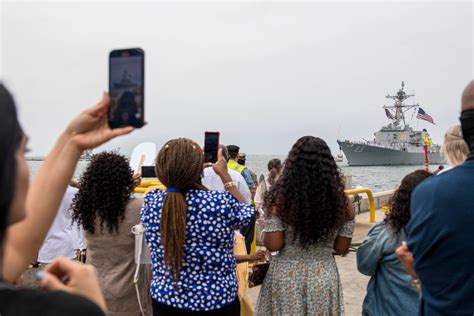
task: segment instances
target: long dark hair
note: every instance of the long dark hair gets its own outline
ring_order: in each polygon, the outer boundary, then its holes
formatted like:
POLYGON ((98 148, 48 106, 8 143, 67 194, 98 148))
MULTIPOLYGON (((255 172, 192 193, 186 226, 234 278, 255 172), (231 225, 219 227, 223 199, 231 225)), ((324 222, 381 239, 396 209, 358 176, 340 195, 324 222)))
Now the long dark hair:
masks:
POLYGON ((185 197, 186 190, 197 189, 205 190, 205 188, 201 183, 201 179, 203 171, 203 154, 199 145, 193 141, 185 138, 181 138, 172 140, 166 143, 159 153, 156 160, 156 173, 159 180, 168 188, 174 188, 180 190, 180 192, 167 192, 162 207, 160 223, 160 232, 163 248, 164 246, 164 261, 167 266, 171 268, 175 281, 179 278, 181 267, 184 257, 184 250, 186 235, 186 223, 187 207, 185 197))
POLYGON ((0 83, 0 172, 0 244, 2 243, 7 228, 9 215, 15 192, 16 184, 17 165, 16 154, 20 146, 23 135, 23 132, 18 121, 15 104, 13 99, 7 88, 0 83))
POLYGON ((345 194, 341 175, 328 146, 322 139, 310 136, 306 136, 301 138, 295 143, 288 156, 282 174, 265 198, 266 209, 275 208, 278 216, 286 223, 293 227, 296 239, 304 248, 316 243, 333 232, 345 221, 348 204, 348 200, 345 194))
POLYGON ((98 218, 101 232, 106 226, 109 233, 118 232, 120 222, 124 219, 126 207, 130 199, 130 195, 133 189, 133 173, 126 158, 118 154, 110 152, 103 152, 93 156, 90 163, 80 179, 80 187, 78 192, 74 198, 72 206, 73 212, 73 219, 83 226, 85 231, 91 234, 95 232, 96 219, 98 218))
POLYGON ((278 177, 279 176, 283 166, 282 165, 281 160, 276 158, 269 161, 267 166, 269 171, 268 180, 269 184, 272 186, 275 184, 278 177))
POLYGON ((410 205, 411 195, 416 186, 429 177, 433 175, 433 174, 424 170, 417 170, 405 176, 402 180, 400 186, 396 190, 390 201, 390 211, 383 220, 391 226, 395 234, 399 234, 409 221, 411 216, 410 209, 410 205))

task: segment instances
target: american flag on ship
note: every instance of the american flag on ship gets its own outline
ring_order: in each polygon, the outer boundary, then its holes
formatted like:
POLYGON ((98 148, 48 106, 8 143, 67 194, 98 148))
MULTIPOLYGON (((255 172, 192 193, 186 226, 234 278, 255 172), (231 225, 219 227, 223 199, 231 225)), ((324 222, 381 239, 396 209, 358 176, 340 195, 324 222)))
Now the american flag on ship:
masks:
POLYGON ((420 107, 419 106, 418 112, 416 118, 419 119, 427 121, 433 124, 435 124, 433 118, 429 115, 420 107))

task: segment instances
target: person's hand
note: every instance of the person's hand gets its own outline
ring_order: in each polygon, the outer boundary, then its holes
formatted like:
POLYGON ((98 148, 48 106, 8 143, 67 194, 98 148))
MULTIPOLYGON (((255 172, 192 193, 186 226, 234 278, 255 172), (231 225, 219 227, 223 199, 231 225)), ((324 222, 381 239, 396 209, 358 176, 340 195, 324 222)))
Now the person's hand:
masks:
POLYGON ((106 142, 115 137, 127 134, 133 131, 134 127, 128 127, 113 129, 110 128, 108 124, 108 108, 110 101, 109 94, 104 92, 102 99, 98 104, 84 111, 71 121, 66 130, 66 134, 71 138, 79 151, 83 151, 87 149, 92 149, 106 142))
POLYGON ((60 257, 47 266, 44 271, 40 271, 39 274, 40 284, 42 288, 53 291, 61 291, 84 296, 96 304, 105 312, 107 309, 105 300, 100 288, 95 268, 91 265, 79 263, 62 257, 60 257))
POLYGON ((140 185, 142 179, 140 174, 134 174, 132 178, 133 180, 133 189, 134 189, 138 186, 140 185))
POLYGON ((414 260, 413 255, 405 241, 403 241, 401 246, 396 249, 396 253, 404 266, 406 270, 413 278, 413 279, 417 279, 417 277, 416 273, 414 269, 414 260))
POLYGON ((251 260, 249 261, 256 262, 265 261, 266 259, 266 251, 262 250, 260 250, 251 255, 251 260))
POLYGON ((21 276, 12 284, 17 288, 23 288, 24 284, 24 280, 23 276, 21 276))
POLYGON ((216 163, 212 164, 213 171, 217 172, 215 173, 221 177, 221 179, 224 177, 228 177, 230 178, 228 171, 227 163, 222 153, 222 149, 219 149, 218 154, 218 158, 216 163))

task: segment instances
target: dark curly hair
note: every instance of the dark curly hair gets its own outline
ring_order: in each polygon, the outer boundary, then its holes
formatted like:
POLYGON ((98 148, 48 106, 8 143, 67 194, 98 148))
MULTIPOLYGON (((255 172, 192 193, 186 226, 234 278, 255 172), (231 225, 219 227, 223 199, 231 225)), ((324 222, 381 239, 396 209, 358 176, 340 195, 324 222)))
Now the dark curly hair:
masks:
POLYGON ((389 224, 392 228, 395 234, 398 235, 408 222, 411 216, 410 211, 410 205, 411 195, 416 186, 429 177, 433 175, 433 174, 424 170, 417 170, 407 175, 402 179, 401 183, 390 200, 390 212, 385 216, 384 222, 389 224))
POLYGON ((72 208, 73 212, 73 220, 78 222, 89 234, 94 234, 96 221, 99 220, 100 230, 103 231, 105 225, 108 229, 109 233, 118 232, 119 225, 120 221, 124 219, 125 210, 134 186, 133 183, 133 172, 130 167, 128 161, 124 156, 111 152, 103 152, 93 156, 89 165, 80 180, 80 188, 73 200, 72 208))
POLYGON ((299 242, 301 246, 306 247, 316 243, 336 230, 347 219, 348 199, 344 192, 342 177, 329 148, 324 140, 310 136, 306 136, 299 139, 294 145, 290 151, 281 175, 276 183, 265 196, 266 209, 274 209, 282 221, 293 227, 295 234, 295 241, 299 242))

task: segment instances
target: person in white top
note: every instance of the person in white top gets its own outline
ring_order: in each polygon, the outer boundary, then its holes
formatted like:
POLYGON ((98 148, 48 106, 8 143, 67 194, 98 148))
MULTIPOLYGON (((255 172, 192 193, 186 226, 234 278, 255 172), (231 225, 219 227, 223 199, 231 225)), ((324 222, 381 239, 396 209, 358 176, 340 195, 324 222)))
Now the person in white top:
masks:
POLYGON ((39 251, 37 259, 39 263, 51 263, 55 258, 62 256, 71 259, 77 258, 76 257, 75 249, 85 249, 84 234, 81 227, 72 221, 72 211, 70 210, 73 199, 78 190, 78 189, 71 186, 68 186, 62 200, 61 204, 54 221, 48 233, 42 246, 39 251))
POLYGON ((276 182, 278 179, 280 174, 283 167, 280 159, 273 159, 268 162, 268 169, 269 173, 267 179, 261 182, 257 189, 254 200, 256 209, 259 211, 263 208, 265 195, 276 182))
MULTIPOLYGON (((210 190, 223 192, 225 189, 221 179, 220 178, 211 167, 204 169, 202 180, 203 185, 210 190)), ((228 172, 233 182, 237 185, 237 189, 244 198, 246 203, 250 205, 251 197, 251 193, 245 180, 242 175, 238 172, 234 170, 228 168, 228 172)), ((228 154, 226 146, 220 145, 220 149, 222 149, 222 153, 227 162, 228 160, 228 154)))
POLYGON ((254 200, 256 211, 257 218, 256 223, 256 239, 257 245, 263 245, 262 231, 264 226, 264 216, 265 212, 263 208, 264 204, 265 195, 276 182, 280 176, 283 166, 280 159, 273 159, 268 162, 268 169, 269 173, 267 179, 261 182, 257 188, 254 200))

